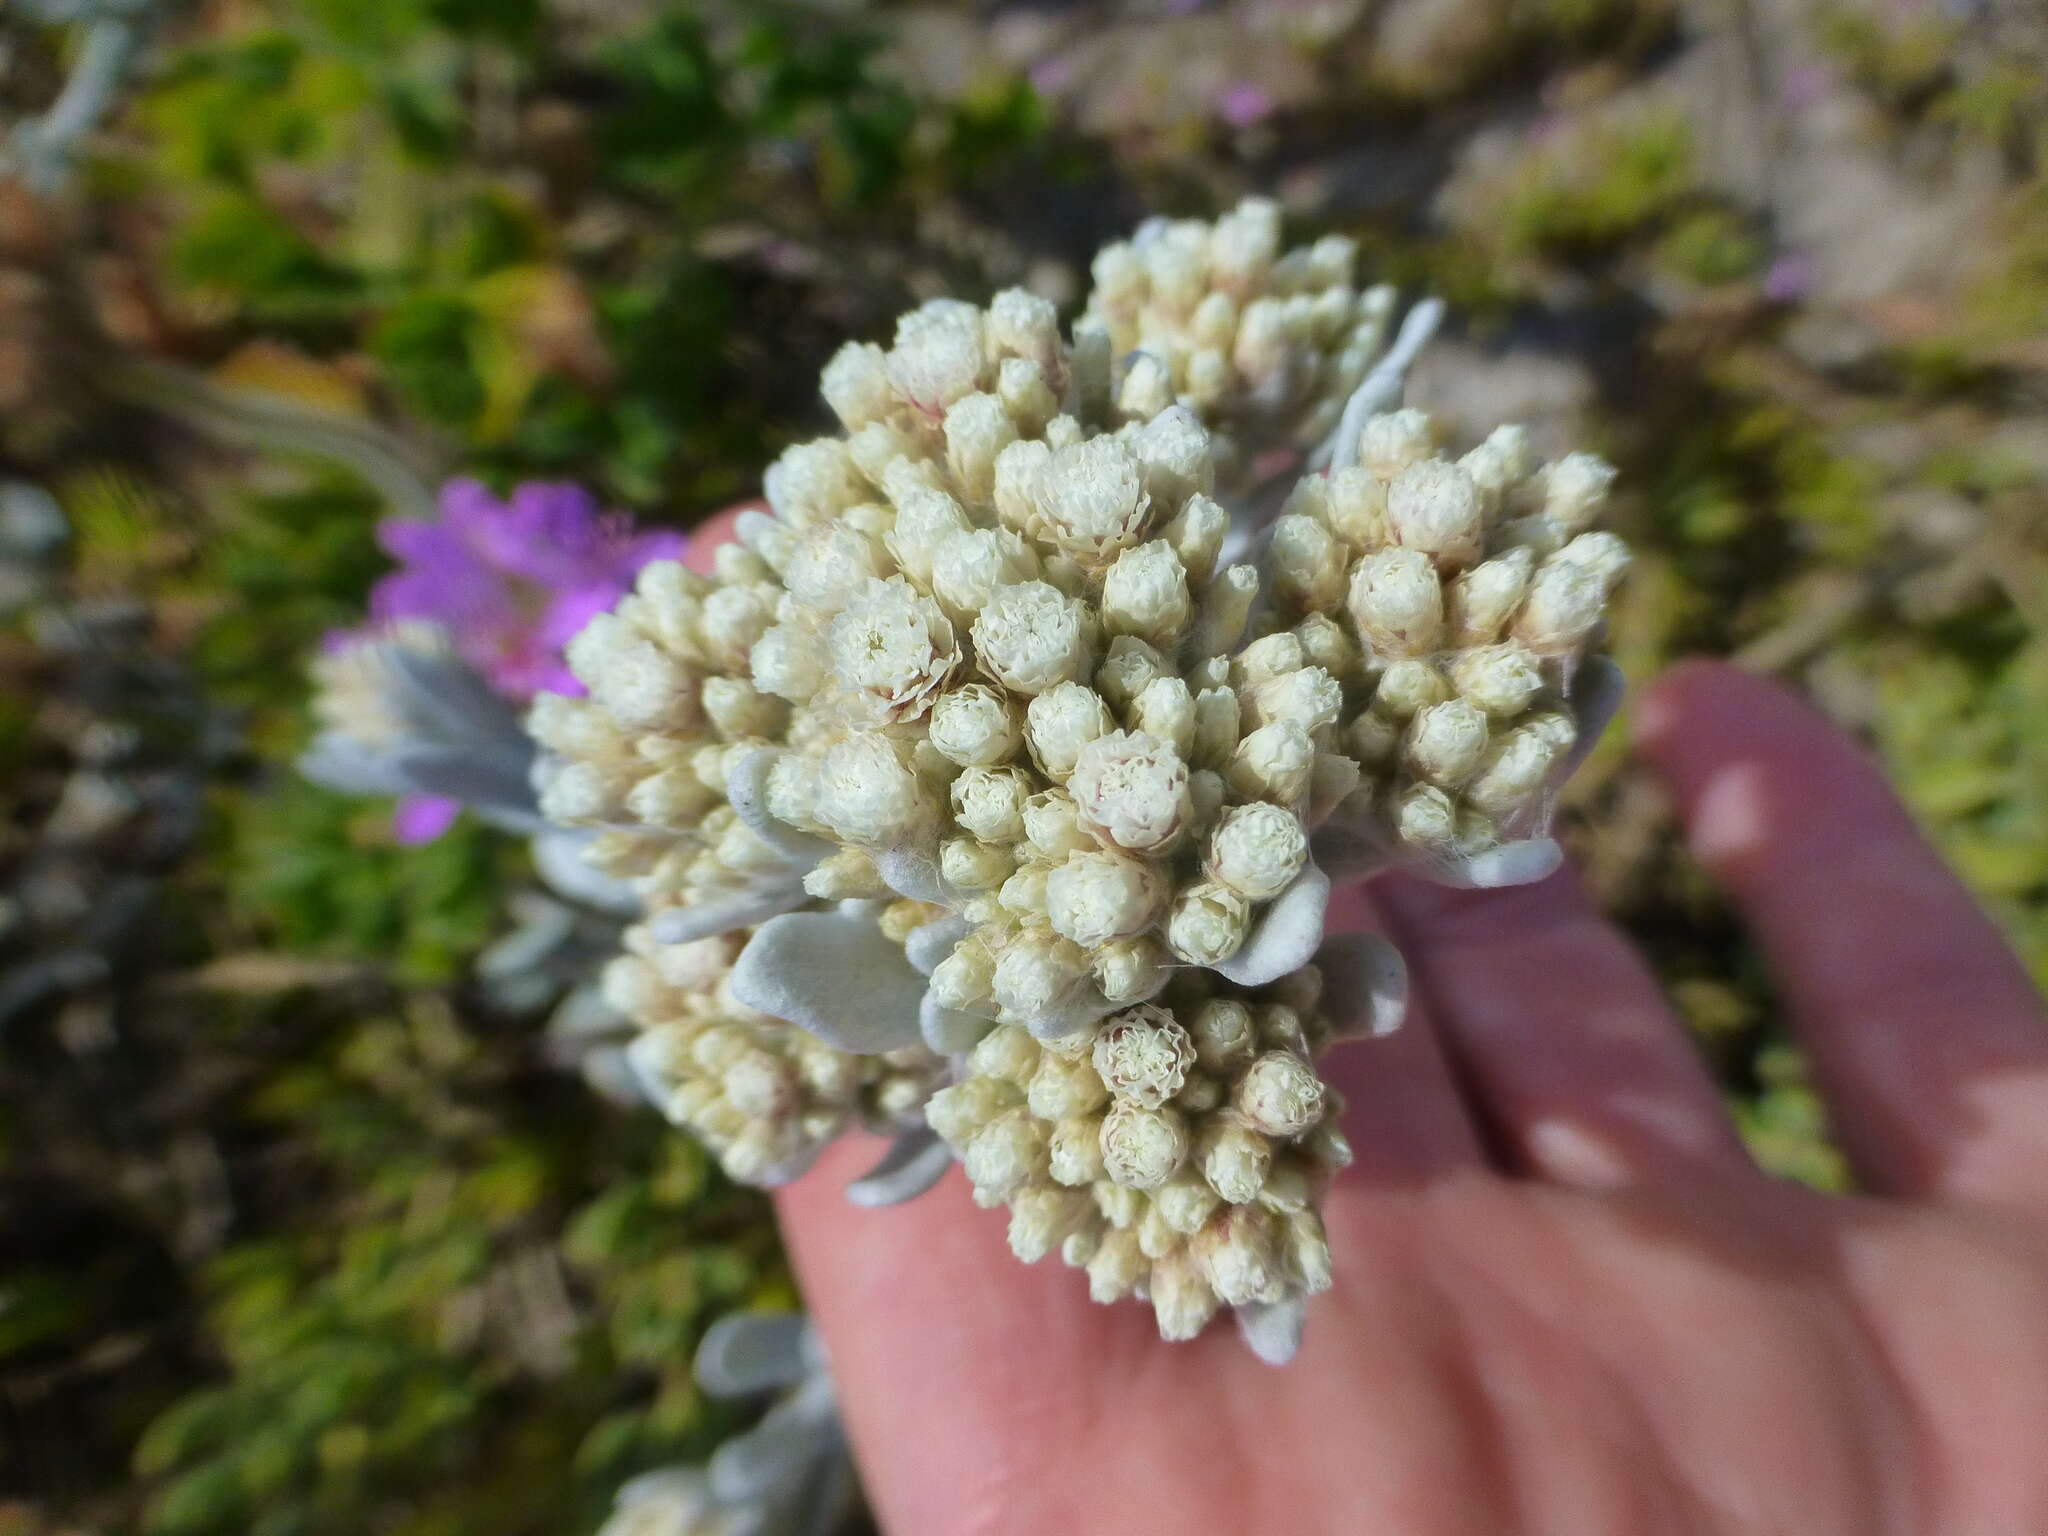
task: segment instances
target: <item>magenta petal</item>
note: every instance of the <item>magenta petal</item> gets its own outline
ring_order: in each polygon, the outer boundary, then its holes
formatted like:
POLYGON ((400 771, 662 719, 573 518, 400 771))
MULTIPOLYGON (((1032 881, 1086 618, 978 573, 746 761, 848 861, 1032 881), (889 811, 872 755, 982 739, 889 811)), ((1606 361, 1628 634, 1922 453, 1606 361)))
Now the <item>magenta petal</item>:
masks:
POLYGON ((393 810, 392 829, 395 840, 404 846, 416 846, 435 841, 448 830, 461 811, 461 803, 451 798, 428 795, 415 795, 402 798, 393 810))

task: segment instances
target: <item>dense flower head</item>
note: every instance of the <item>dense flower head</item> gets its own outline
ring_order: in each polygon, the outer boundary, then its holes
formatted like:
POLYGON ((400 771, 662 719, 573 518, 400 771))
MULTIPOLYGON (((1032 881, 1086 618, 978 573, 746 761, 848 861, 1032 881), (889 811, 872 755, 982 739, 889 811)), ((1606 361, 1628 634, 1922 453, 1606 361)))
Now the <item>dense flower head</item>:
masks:
POLYGON ((1517 427, 1452 457, 1423 413, 1398 409, 1399 375, 1427 323, 1381 352, 1387 303, 1351 288, 1349 248, 1328 242, 1282 255, 1269 206, 1250 203, 1216 225, 1158 225, 1103 256, 1089 310, 1068 340, 1045 302, 1013 291, 982 307, 934 300, 903 320, 890 347, 853 342, 826 367, 823 392, 843 431, 786 450, 708 577, 658 560, 567 648, 583 696, 543 693, 530 714, 542 808, 555 821, 603 828, 592 858, 635 886, 651 914, 641 954, 760 924, 740 963, 746 999, 860 1051, 898 1049, 905 1037, 964 1064, 928 1114, 988 1203, 1009 1203, 1020 1253, 1068 1248, 1102 1297, 1149 1294, 1170 1337, 1185 1336, 1215 1309, 1290 1306, 1328 1282, 1312 1190, 1342 1152, 1312 1055, 1329 1032, 1306 998, 1331 879, 1393 861, 1464 884, 1540 873, 1553 791, 1597 717, 1601 615, 1628 552, 1596 522, 1613 472, 1588 454, 1539 465, 1517 427), (1263 532, 1232 512, 1252 444, 1307 448, 1318 460, 1263 532), (894 959, 867 972, 850 937, 876 906, 894 959), (848 974, 762 981, 771 949, 778 966, 848 974))
POLYGON ((1009 1209, 1011 1246, 1028 1263, 1055 1253, 1087 1273, 1092 1296, 1103 1303, 1132 1295, 1151 1301, 1166 1338, 1191 1338, 1218 1308, 1292 1305, 1328 1286, 1331 1264, 1317 1208, 1321 1187, 1351 1156, 1336 1121, 1341 1101, 1319 1079, 1312 1060, 1332 1032, 1317 1007, 1321 978, 1312 966, 1269 988, 1246 991, 1190 971, 1174 979, 1157 1000, 1111 1015, 1074 1038, 1043 1044, 1013 1025, 997 1028, 975 1045, 955 1083, 933 1096, 927 1118, 962 1160, 980 1204, 1009 1209))

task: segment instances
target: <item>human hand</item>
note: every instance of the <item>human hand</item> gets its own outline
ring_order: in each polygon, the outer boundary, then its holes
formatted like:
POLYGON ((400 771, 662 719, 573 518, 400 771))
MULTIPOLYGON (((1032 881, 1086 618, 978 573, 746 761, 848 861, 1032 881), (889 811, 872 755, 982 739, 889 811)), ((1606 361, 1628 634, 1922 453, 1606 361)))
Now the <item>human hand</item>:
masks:
POLYGON ((1390 929, 1411 961, 1415 1001, 1399 1035, 1333 1051, 1324 1072, 1344 1094, 1356 1163, 1329 1189, 1324 1212, 1338 1280, 1312 1304, 1301 1356, 1276 1371, 1220 1326, 1191 1344, 1163 1345, 1147 1308, 1090 1305, 1081 1277, 1055 1263, 1018 1265, 998 1214, 976 1209, 957 1170, 921 1201, 887 1211, 852 1210, 839 1192, 875 1149, 841 1144, 778 1202, 806 1297, 827 1340, 866 1485, 884 1529, 898 1536, 1186 1532, 1487 1533, 1960 1532, 2015 1536, 2048 1531, 2048 1017, 2004 943, 1913 830, 1871 763, 1837 732, 1774 687, 1718 665, 1684 666, 1651 689, 1638 710, 1642 750, 1676 797, 1691 847, 1755 928, 1867 1195, 1836 1199, 1766 1177, 1745 1155, 1710 1080, 1642 962, 1567 873, 1519 890, 1464 894, 1388 878, 1352 914, 1390 929))

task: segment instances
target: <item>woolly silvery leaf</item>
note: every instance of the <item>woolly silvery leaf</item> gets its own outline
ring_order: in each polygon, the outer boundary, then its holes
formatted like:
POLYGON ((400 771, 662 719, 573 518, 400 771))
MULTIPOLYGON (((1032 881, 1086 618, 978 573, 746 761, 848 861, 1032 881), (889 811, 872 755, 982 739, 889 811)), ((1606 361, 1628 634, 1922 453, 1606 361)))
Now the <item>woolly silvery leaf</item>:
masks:
POLYGON ((1377 1038, 1391 1033, 1399 1027, 1406 1013, 1409 988, 1406 965, 1399 952, 1386 938, 1367 934, 1346 934, 1326 939, 1316 953, 1315 964, 1323 979, 1322 1005, 1338 1033, 1377 1038))
POLYGON ((733 808, 754 834, 776 851, 799 873, 806 871, 835 850, 833 842, 799 831, 771 813, 767 804, 769 776, 780 754, 776 749, 764 747, 743 751, 727 763, 726 790, 733 808))
POLYGON ((1300 1348, 1306 1320, 1306 1303, 1298 1299, 1279 1303, 1253 1303, 1236 1309, 1234 1315, 1240 1336, 1256 1356, 1269 1365, 1283 1366, 1291 1362, 1300 1348))
POLYGON ((1215 967, 1219 974, 1240 985, 1251 987, 1266 985, 1308 963, 1321 940, 1332 880, 1320 869, 1311 864, 1261 915, 1243 947, 1215 967))
POLYGON ((766 922, 805 905, 810 899, 801 884, 792 880, 762 884, 757 889, 719 901, 698 906, 668 908, 651 916, 647 927, 658 943, 681 944, 766 922))
POLYGON ((920 1004, 919 1025, 921 1038, 929 1049, 943 1056, 959 1055, 969 1049, 994 1027, 989 1019, 946 1006, 933 991, 927 990, 920 1004))
POLYGON ((809 1370, 805 1338, 809 1325, 799 1313, 781 1314, 735 1314, 721 1318, 705 1331, 692 1365, 698 1385, 718 1398, 747 1395, 799 1384, 809 1370))
POLYGON ((881 1207, 901 1203, 919 1196, 936 1184, 953 1162, 951 1151, 929 1130, 905 1133, 894 1140, 886 1153, 868 1172, 847 1186, 846 1195, 851 1204, 866 1207, 881 1207))
POLYGON ((635 915, 639 909, 638 898, 627 884, 596 869, 587 861, 586 852, 594 834, 584 829, 567 830, 550 828, 531 837, 528 847, 538 874, 550 887, 566 897, 603 912, 623 917, 635 915))
POLYGON ((918 1020, 925 984, 898 946, 887 941, 865 903, 847 903, 835 911, 789 913, 766 922, 754 933, 733 970, 730 985, 733 995, 745 1005, 771 1017, 790 1021, 839 1049, 872 1055, 921 1045, 918 1020))

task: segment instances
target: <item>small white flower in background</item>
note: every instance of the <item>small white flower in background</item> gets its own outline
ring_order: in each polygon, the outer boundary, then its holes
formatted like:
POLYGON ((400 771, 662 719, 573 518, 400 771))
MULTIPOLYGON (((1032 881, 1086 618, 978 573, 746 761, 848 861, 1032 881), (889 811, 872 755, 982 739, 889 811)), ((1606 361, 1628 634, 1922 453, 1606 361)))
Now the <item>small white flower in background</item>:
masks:
MULTIPOLYGON (((1346 241, 1282 252, 1274 207, 1254 200, 1215 224, 1156 222, 1097 260, 1095 290, 1069 344, 1044 302, 1012 291, 983 309, 937 300, 905 318, 890 349, 851 343, 827 367, 823 390, 845 433, 789 449, 765 479, 772 514, 747 514, 709 579, 660 563, 569 651, 588 698, 539 701, 528 724, 545 749, 535 777, 550 816, 603 830, 592 857, 638 890, 652 916, 616 972, 616 999, 647 1031, 635 1048, 673 1116, 703 1134, 740 1178, 780 1180, 848 1123, 927 1124, 960 1159, 984 1204, 1006 1204, 1021 1257, 1064 1252, 1099 1298, 1149 1297, 1167 1337, 1188 1337, 1224 1305, 1267 1359, 1290 1354, 1305 1298, 1329 1283, 1316 1191, 1345 1154, 1314 1058, 1345 1010, 1377 1032, 1399 1018, 1400 966, 1375 940, 1319 950, 1330 881, 1393 863, 1463 885, 1536 879, 1556 861, 1546 830, 1557 785, 1613 706, 1613 669, 1592 652, 1627 549, 1594 527, 1612 472, 1586 454, 1538 466, 1520 428, 1503 428, 1459 458, 1444 451, 1426 415, 1398 408, 1402 374, 1439 312, 1419 304, 1389 345, 1390 293, 1355 289, 1346 241), (1252 559, 1224 563, 1233 507, 1266 450, 1311 463, 1252 559), (743 929, 722 982, 662 980, 665 956, 743 929)), ((857 1199, 929 1181, 934 1147, 911 1132, 857 1199)))

